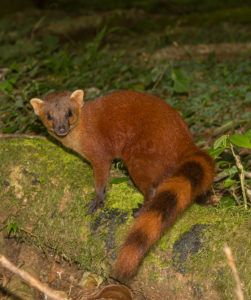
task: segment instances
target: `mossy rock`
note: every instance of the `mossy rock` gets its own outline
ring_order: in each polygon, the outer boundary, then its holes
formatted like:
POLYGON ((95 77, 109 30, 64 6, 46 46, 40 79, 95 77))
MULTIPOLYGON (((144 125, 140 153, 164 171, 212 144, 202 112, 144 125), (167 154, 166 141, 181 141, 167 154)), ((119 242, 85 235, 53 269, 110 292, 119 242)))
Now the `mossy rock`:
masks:
MULTIPOLYGON (((0 159, 1 163, 0 184, 0 215, 1 229, 15 222, 18 226, 17 236, 29 243, 41 248, 44 252, 52 251, 72 262, 76 262, 80 267, 108 278, 116 258, 119 247, 133 221, 132 210, 137 207, 143 198, 131 181, 112 180, 107 189, 107 197, 104 209, 98 210, 94 216, 86 215, 87 209, 86 205, 94 196, 94 180, 91 166, 80 157, 50 140, 35 138, 1 138, 0 143, 0 159)), ((228 244, 232 250, 246 296, 251 295, 251 257, 250 253, 251 245, 251 232, 250 212, 238 207, 231 207, 226 209, 200 206, 194 203, 175 223, 149 252, 140 267, 137 276, 131 281, 131 287, 135 290, 143 290, 152 299, 233 299, 235 283, 223 251, 223 245, 228 244)), ((111 178, 125 176, 117 171, 112 170, 111 178)))

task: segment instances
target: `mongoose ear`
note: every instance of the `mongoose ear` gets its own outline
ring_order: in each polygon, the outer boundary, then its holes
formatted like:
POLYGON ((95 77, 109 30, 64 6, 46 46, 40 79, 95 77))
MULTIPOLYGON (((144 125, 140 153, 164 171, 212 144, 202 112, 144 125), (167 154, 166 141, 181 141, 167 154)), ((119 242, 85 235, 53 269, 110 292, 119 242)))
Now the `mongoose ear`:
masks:
POLYGON ((82 107, 84 104, 83 97, 84 99, 84 91, 79 89, 79 90, 74 91, 71 95, 70 98, 72 100, 76 102, 79 106, 80 107, 82 107))
POLYGON ((30 103, 33 107, 34 111, 36 115, 41 115, 42 110, 44 106, 44 101, 40 99, 36 98, 34 98, 30 100, 30 103))

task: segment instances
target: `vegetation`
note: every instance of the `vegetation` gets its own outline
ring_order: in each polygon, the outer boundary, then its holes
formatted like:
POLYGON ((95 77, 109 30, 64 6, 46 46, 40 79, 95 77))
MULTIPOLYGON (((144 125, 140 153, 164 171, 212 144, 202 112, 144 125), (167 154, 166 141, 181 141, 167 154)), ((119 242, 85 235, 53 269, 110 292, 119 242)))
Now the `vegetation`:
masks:
MULTIPOLYGON (((194 291, 196 298, 203 298, 199 293, 204 289, 210 294, 212 289, 218 291, 215 300, 219 294, 224 299, 230 299, 233 286, 229 267, 224 264, 223 244, 229 243, 238 262, 246 296, 251 291, 248 261, 250 257, 248 252, 250 239, 250 185, 251 181, 250 162, 251 45, 251 10, 247 0, 209 1, 190 0, 152 1, 108 1, 24 0, 20 11, 20 1, 11 1, 12 8, 7 0, 0 4, 0 131, 5 134, 30 134, 47 135, 46 131, 32 111, 29 101, 32 97, 42 97, 51 91, 84 89, 86 102, 117 89, 133 89, 151 93, 167 101, 180 112, 190 128, 197 144, 208 151, 216 159, 217 171, 212 196, 214 207, 193 206, 184 214, 150 252, 138 274, 147 280, 163 276, 168 277, 174 290, 183 292, 185 286, 194 291), (183 267, 188 271, 188 277, 178 282, 171 270, 174 243, 197 223, 209 228, 205 235, 205 248, 185 262, 183 267), (203 286, 203 280, 209 284, 203 286)), ((105 260, 116 257, 116 249, 132 221, 131 212, 143 198, 134 188, 121 161, 113 164, 112 173, 105 210, 99 214, 93 223, 86 219, 83 199, 87 203, 93 195, 93 179, 90 168, 79 159, 46 141, 21 141, 31 156, 26 160, 20 150, 19 141, 2 141, 0 152, 6 165, 0 177, 2 200, 1 210, 10 212, 0 227, 7 229, 8 235, 14 235, 39 247, 46 253, 49 249, 67 259, 106 277, 109 272, 105 260), (65 165, 60 167, 44 157, 49 154, 56 160, 59 155, 65 165), (65 188, 60 185, 61 177, 69 183, 65 188), (58 218, 54 218, 55 206, 59 206, 58 218), (12 146, 16 152, 10 155, 7 149, 12 146), (49 232, 58 232, 60 236, 47 234, 49 232), (116 236, 116 247, 114 240, 109 237, 116 236), (87 187, 83 194, 83 183, 87 187), (124 174, 116 172, 121 168, 124 174), (122 198, 130 198, 126 203, 122 198)), ((175 298, 186 298, 182 293, 175 298)), ((147 293, 151 294, 152 285, 147 293)))
MULTIPOLYGON (((219 203, 221 206, 244 205, 246 210, 250 205, 250 200, 248 203, 248 199, 246 193, 251 193, 247 188, 250 184, 250 176, 246 176, 247 174, 241 162, 239 157, 236 153, 234 149, 234 145, 251 149, 251 145, 250 141, 251 137, 251 129, 243 135, 233 135, 229 136, 225 135, 216 140, 210 152, 213 157, 216 158, 221 154, 222 155, 221 159, 218 159, 217 164, 220 171, 217 178, 223 179, 223 186, 221 182, 217 189, 221 190, 223 195, 228 191, 227 195, 226 195, 220 199, 219 203), (245 177, 249 178, 245 183, 245 177), (239 175, 239 178, 236 176, 239 175), (228 156, 228 158, 224 158, 228 156)), ((248 156, 243 159, 245 164, 247 166, 249 157, 248 156)), ((247 195, 250 197, 250 194, 247 195)))

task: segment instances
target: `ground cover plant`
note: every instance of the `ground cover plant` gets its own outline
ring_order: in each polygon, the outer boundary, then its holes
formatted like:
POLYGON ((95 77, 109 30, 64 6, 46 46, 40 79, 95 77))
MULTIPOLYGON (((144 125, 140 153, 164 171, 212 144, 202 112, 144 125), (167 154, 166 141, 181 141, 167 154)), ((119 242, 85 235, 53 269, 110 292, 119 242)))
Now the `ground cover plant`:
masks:
MULTIPOLYGON (((243 214, 245 221, 250 207, 250 150, 251 56, 250 48, 251 36, 250 10, 243 0, 237 8, 230 0, 229 7, 221 7, 211 4, 205 8, 194 1, 191 7, 183 6, 185 1, 170 1, 172 14, 167 16, 167 12, 159 10, 155 7, 154 1, 136 8, 121 7, 114 11, 105 0, 101 12, 96 12, 95 4, 82 12, 64 11, 66 1, 61 1, 61 10, 55 10, 49 6, 43 10, 35 8, 21 12, 14 12, 0 19, 0 126, 2 134, 30 134, 47 135, 46 131, 32 111, 29 101, 32 97, 42 96, 49 92, 68 89, 85 89, 87 101, 117 89, 132 89, 144 91, 158 96, 169 103, 180 112, 190 128, 197 144, 202 148, 207 149, 216 160, 217 173, 211 199, 219 215, 225 215, 227 209, 239 220, 243 214), (208 44, 214 45, 202 59, 187 45, 204 45, 206 50, 208 44), (172 57, 166 60, 164 51, 175 49, 172 57), (238 50, 231 53, 232 45, 237 45, 238 50), (179 51, 186 54, 186 58, 177 56, 179 51), (217 55, 221 47, 224 54, 217 55), (159 49, 165 49, 160 54, 159 49)), ((5 227, 10 235, 21 233, 20 224, 12 217, 5 227)), ((112 183, 128 182, 129 178, 122 175, 112 179, 112 183)), ((121 170, 127 175, 124 166, 120 163, 115 163, 112 167, 114 171, 121 170)), ((238 227, 238 222, 230 228, 238 227)), ((223 281, 219 280, 219 289, 223 281)), ((249 285, 245 291, 250 291, 249 285)))

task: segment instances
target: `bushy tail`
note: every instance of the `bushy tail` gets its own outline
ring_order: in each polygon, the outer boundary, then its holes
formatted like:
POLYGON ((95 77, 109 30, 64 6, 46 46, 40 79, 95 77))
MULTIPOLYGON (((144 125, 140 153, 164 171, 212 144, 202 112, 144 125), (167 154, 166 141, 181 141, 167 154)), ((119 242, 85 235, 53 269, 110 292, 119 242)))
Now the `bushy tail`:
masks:
POLYGON ((163 232, 174 222, 178 215, 182 213, 194 200, 199 195, 205 192, 211 184, 214 176, 214 163, 211 157, 203 151, 198 150, 186 158, 171 177, 165 178, 158 186, 152 199, 145 203, 140 212, 140 215, 136 218, 133 226, 129 232, 123 245, 119 253, 116 265, 115 274, 116 278, 123 280, 129 279, 136 273, 138 266, 145 254, 149 249, 160 237, 163 232))

